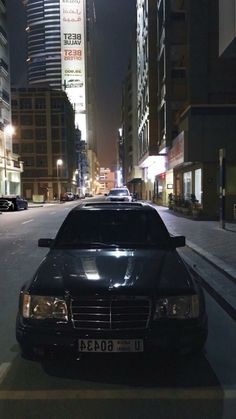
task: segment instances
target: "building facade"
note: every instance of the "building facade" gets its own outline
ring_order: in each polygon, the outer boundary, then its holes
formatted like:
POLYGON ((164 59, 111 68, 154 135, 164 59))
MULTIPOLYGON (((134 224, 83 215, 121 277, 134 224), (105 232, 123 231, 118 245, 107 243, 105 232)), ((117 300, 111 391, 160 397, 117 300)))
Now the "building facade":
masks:
MULTIPOLYGON (((92 167, 94 158, 89 162, 89 157, 96 153, 96 135, 94 111, 95 107, 93 84, 94 74, 92 64, 93 57, 92 48, 93 30, 95 19, 95 10, 92 0, 28 0, 24 2, 26 9, 27 20, 28 72, 28 81, 31 86, 44 83, 51 88, 65 91, 74 109, 75 126, 80 132, 81 146, 77 146, 77 150, 84 149, 84 142, 86 146, 87 165, 92 173, 96 170, 92 167)), ((81 157, 77 151, 78 170, 80 170, 81 157)), ((83 173, 79 173, 80 182, 84 182, 83 173)), ((86 157, 83 152, 83 159, 86 157)))
POLYGON ((159 150, 167 149, 167 168, 162 180, 160 175, 156 177, 157 183, 162 186, 162 203, 167 206, 169 193, 173 193, 182 206, 190 206, 191 199, 196 199, 205 216, 213 218, 219 217, 221 203, 220 190, 220 150, 225 149, 227 157, 228 166, 227 219, 233 219, 233 207, 236 197, 236 188, 232 187, 235 177, 233 168, 236 156, 236 150, 234 138, 235 128, 236 85, 235 81, 236 63, 235 59, 228 60, 223 57, 219 57, 219 3, 213 0, 199 1, 159 0, 158 5, 158 41, 157 45, 159 85, 158 119, 159 123, 159 150), (202 25, 199 33, 199 21, 202 25))
POLYGON ((67 191, 77 193, 77 171, 75 148, 75 140, 74 113, 73 108, 65 92, 47 89, 45 87, 39 88, 29 88, 12 88, 12 121, 15 128, 15 134, 13 140, 13 150, 20 155, 24 163, 24 171, 22 174, 22 191, 25 197, 30 200, 38 200, 49 201, 59 197, 67 191))
POLYGON ((7 18, 6 1, 0 0, 0 195, 13 194, 21 194, 20 176, 23 170, 23 166, 22 161, 20 161, 19 155, 13 153, 12 146, 12 142, 13 130, 11 118, 11 101, 10 78, 9 58, 8 29, 7 18))

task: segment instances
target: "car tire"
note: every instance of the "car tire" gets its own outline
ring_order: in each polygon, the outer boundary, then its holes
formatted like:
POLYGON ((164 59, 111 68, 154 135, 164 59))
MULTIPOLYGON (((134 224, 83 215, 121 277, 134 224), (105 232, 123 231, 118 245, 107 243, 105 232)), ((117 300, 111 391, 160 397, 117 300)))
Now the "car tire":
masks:
POLYGON ((35 360, 37 357, 35 353, 34 348, 29 346, 20 345, 20 350, 22 358, 26 359, 27 360, 35 360))

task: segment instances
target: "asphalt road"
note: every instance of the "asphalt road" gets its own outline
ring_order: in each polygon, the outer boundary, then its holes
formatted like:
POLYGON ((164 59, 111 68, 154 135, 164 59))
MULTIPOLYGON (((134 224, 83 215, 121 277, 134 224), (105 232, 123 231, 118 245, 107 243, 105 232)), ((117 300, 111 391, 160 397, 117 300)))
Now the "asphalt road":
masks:
POLYGON ((210 295, 206 294, 209 320, 209 336, 204 354, 198 357, 169 359, 156 356, 132 356, 88 357, 76 362, 63 361, 38 363, 22 359, 15 338, 15 320, 17 309, 19 291, 23 282, 29 279, 48 249, 37 248, 38 237, 54 237, 59 226, 68 212, 76 203, 66 203, 48 207, 36 208, 14 213, 5 213, 0 215, 0 325, 1 334, 0 347, 0 419, 22 419, 55 418, 62 419, 149 418, 179 418, 215 418, 234 419, 236 414, 236 344, 235 323, 210 295))

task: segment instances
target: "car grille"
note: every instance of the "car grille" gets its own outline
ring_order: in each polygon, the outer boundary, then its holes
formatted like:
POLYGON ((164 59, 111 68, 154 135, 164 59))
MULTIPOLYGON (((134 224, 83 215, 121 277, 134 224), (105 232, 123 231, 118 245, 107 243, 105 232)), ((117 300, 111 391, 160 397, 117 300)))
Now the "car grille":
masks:
POLYGON ((145 297, 118 297, 110 296, 112 297, 78 298, 71 300, 71 315, 74 327, 78 329, 95 330, 138 330, 147 328, 149 322, 151 310, 151 303, 149 298, 145 297))

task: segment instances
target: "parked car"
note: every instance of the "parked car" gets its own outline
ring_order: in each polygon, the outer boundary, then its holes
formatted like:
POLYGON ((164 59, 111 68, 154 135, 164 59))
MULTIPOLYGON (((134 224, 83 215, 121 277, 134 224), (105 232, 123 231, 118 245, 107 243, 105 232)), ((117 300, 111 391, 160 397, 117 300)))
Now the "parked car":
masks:
POLYGON ((64 201, 71 201, 75 199, 75 197, 74 193, 70 192, 66 192, 62 197, 61 200, 64 201))
POLYGON ((18 195, 5 195, 0 197, 0 210, 3 211, 17 211, 21 209, 27 210, 28 208, 28 201, 20 196, 18 195))
POLYGON ((132 196, 129 191, 128 188, 124 187, 119 187, 121 188, 113 188, 107 193, 109 194, 105 194, 107 202, 108 201, 121 201, 132 202, 132 196))
POLYGON ((126 203, 95 202, 89 201, 79 205, 72 209, 63 222, 55 238, 41 238, 38 242, 39 247, 50 247, 49 251, 30 280, 24 284, 20 292, 19 303, 16 325, 16 337, 23 353, 28 356, 34 354, 44 355, 51 351, 61 350, 76 357, 81 353, 145 352, 167 350, 185 353, 202 350, 207 337, 207 317, 203 292, 199 284, 190 272, 175 248, 185 246, 185 238, 181 236, 171 237, 155 208, 150 205, 142 203, 126 203))

